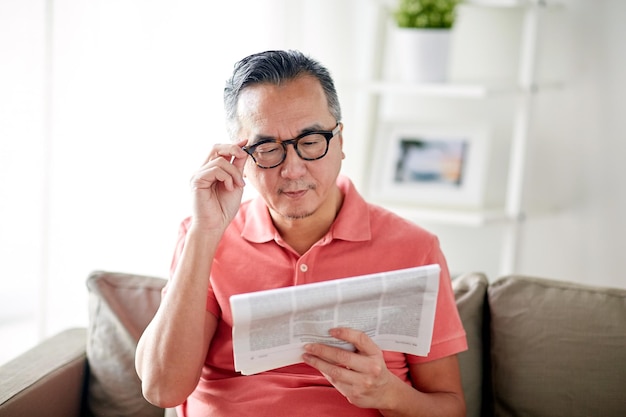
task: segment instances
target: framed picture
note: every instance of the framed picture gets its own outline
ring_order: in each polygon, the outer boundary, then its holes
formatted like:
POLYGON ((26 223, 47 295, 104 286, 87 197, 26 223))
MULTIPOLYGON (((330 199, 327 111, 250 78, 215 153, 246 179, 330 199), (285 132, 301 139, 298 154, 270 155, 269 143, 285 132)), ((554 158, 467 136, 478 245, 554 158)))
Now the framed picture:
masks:
POLYGON ((392 202, 434 207, 479 208, 484 204, 484 196, 489 147, 487 129, 483 127, 457 126, 392 126, 386 125, 379 136, 374 161, 375 165, 371 183, 373 197, 378 200, 392 202))

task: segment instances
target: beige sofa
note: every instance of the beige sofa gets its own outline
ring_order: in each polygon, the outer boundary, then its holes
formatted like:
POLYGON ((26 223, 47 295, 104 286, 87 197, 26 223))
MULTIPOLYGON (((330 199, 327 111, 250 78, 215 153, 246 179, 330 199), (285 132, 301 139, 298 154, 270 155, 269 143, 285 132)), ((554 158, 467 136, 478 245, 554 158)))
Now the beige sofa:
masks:
MULTIPOLYGON (((469 416, 575 416, 626 417, 626 290, 596 288, 558 281, 518 276, 503 277, 490 284, 483 274, 465 274, 453 282, 458 307, 467 332, 470 349, 459 356, 469 416)), ((82 416, 164 416, 164 411, 149 404, 142 398, 139 381, 134 370, 133 359, 136 342, 158 306, 164 279, 119 273, 95 272, 88 279, 90 324, 87 329, 71 329, 54 336, 0 368, 0 417, 27 416, 67 417, 82 416)))

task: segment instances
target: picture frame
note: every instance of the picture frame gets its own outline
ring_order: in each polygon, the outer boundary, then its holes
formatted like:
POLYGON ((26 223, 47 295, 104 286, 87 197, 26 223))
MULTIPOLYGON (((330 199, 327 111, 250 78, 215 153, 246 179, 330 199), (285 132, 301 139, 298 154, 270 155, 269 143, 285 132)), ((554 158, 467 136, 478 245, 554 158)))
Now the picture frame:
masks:
POLYGON ((473 126, 393 125, 385 124, 381 128, 375 149, 374 169, 371 178, 371 193, 373 198, 382 202, 437 208, 479 209, 483 207, 485 202, 485 187, 489 156, 489 130, 484 126, 473 126))

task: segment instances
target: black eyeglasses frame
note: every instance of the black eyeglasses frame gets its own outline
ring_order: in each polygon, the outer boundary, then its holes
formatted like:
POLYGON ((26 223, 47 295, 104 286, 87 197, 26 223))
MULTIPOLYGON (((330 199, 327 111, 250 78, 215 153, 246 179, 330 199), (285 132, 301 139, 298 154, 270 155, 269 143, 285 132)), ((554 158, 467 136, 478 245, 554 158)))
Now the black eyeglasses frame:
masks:
POLYGON ((305 161, 312 161, 321 159, 327 154, 329 147, 330 140, 340 132, 342 124, 341 122, 337 122, 336 126, 330 131, 309 131, 301 134, 295 138, 287 140, 267 139, 261 141, 250 146, 243 146, 242 148, 253 160, 258 167, 264 169, 271 169, 280 165, 285 161, 287 154, 287 145, 293 145, 298 156, 305 161), (253 154, 258 146, 260 146, 267 143, 280 143, 284 150, 282 159, 277 163, 271 166, 263 166, 259 164, 253 154), (301 139, 314 134, 318 134, 324 136, 326 140, 326 149, 324 153, 318 157, 314 158, 307 158, 300 154, 297 145, 301 139))

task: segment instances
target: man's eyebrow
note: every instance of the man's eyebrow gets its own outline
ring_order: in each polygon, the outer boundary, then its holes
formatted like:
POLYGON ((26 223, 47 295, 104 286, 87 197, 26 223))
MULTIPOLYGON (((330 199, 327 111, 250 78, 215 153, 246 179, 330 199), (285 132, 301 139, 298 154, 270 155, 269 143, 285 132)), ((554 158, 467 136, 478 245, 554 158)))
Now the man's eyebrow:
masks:
POLYGON ((276 137, 267 135, 256 135, 253 139, 252 144, 255 144, 264 141, 268 141, 277 140, 276 137))
POLYGON ((324 130, 324 128, 321 124, 317 123, 314 123, 314 124, 302 129, 299 134, 300 135, 304 133, 306 133, 316 131, 320 131, 324 130))
MULTIPOLYGON (((253 145, 265 141, 281 141, 274 136, 259 134, 255 135, 251 143, 253 145)), ((309 132, 319 131, 325 129, 319 123, 315 123, 300 130, 300 131, 296 137, 309 132)), ((294 138, 280 139, 283 140, 289 140, 294 138)))

